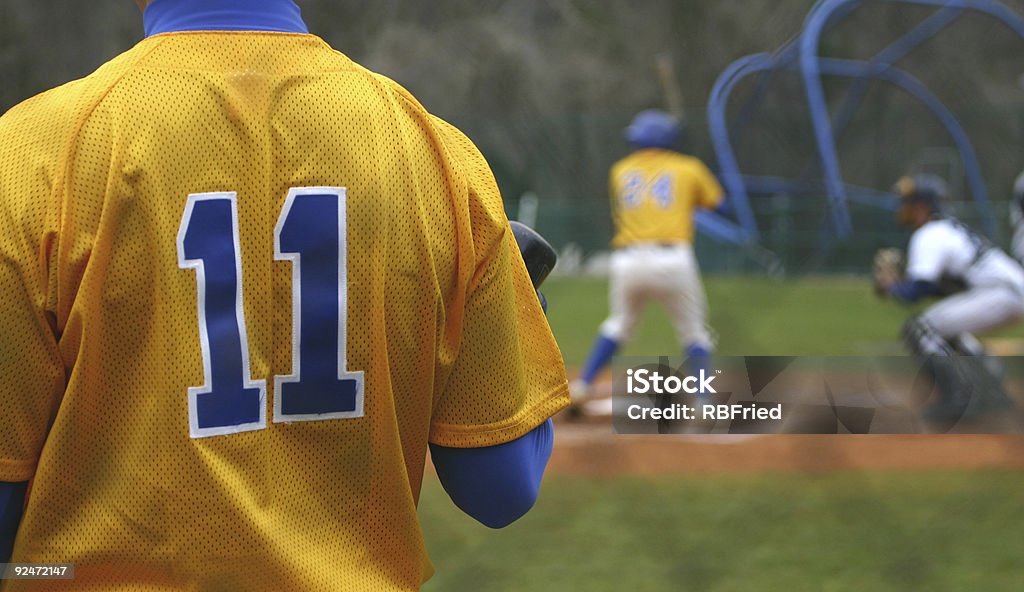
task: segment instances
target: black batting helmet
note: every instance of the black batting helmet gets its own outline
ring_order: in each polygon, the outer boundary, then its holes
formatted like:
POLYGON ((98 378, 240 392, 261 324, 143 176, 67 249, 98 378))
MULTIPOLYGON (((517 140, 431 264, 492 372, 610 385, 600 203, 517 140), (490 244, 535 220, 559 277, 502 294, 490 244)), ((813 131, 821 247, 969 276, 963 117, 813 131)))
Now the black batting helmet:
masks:
POLYGON ((934 213, 941 212, 943 203, 949 198, 948 186, 942 178, 931 174, 918 174, 911 176, 905 176, 898 181, 895 188, 904 204, 915 203, 922 203, 928 206, 934 213))

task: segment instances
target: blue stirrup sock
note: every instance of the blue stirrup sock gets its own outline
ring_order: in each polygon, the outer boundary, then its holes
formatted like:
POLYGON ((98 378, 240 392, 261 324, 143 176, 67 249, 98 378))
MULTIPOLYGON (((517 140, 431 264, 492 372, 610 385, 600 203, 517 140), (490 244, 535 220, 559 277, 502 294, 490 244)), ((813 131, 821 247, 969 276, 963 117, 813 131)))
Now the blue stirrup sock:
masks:
MULTIPOLYGON (((705 346, 698 344, 692 344, 686 347, 684 354, 687 359, 687 366, 691 375, 699 375, 702 370, 706 375, 712 373, 712 352, 705 346)), ((699 404, 712 403, 710 396, 706 394, 699 394, 697 396, 699 404)))
POLYGON ((620 343, 603 335, 599 335, 592 347, 591 351, 580 375, 579 379, 588 385, 592 384, 596 376, 611 360, 619 348, 620 343))
POLYGON ((691 373, 696 374, 703 370, 707 373, 711 372, 712 351, 704 346, 699 344, 691 344, 685 348, 684 355, 688 361, 688 367, 691 373))

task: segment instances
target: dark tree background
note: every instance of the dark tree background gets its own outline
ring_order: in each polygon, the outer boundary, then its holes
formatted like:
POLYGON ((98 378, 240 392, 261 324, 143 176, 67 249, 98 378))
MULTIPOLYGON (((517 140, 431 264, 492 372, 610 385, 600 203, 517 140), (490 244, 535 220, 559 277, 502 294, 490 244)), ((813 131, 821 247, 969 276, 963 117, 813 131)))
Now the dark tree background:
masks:
MULTIPOLYGON (((705 123, 705 109, 712 83, 731 62, 749 53, 773 51, 798 32, 814 0, 450 0, 440 3, 415 0, 298 0, 311 30, 357 61, 402 83, 430 110, 462 127, 479 145, 491 162, 508 201, 532 190, 549 204, 576 204, 560 223, 594 234, 590 226, 605 224, 606 167, 626 150, 620 131, 637 110, 665 104, 655 67, 656 56, 671 56, 681 89, 689 130, 688 149, 716 166, 705 123)), ((1024 70, 1024 42, 996 20, 976 13, 963 19, 899 63, 933 90, 960 117, 977 149, 993 198, 1006 201, 1013 178, 1024 166, 1024 93, 1018 83, 1024 70)), ((132 0, 1 0, 0 11, 0 111, 52 86, 84 75, 142 38, 141 17, 132 0)), ((904 94, 882 87, 871 91, 840 146, 846 181, 883 189, 908 168, 952 144, 930 114, 904 94)), ((744 172, 798 177, 814 170, 815 155, 798 78, 779 76, 746 131, 735 139, 744 172)), ((868 58, 930 13, 933 9, 870 0, 823 40, 823 55, 868 58)), ((827 92, 835 99, 846 87, 846 81, 828 81, 827 92)), ((1003 0, 1006 5, 1024 15, 1024 0, 1003 0)), ((736 105, 753 85, 738 88, 736 105)))

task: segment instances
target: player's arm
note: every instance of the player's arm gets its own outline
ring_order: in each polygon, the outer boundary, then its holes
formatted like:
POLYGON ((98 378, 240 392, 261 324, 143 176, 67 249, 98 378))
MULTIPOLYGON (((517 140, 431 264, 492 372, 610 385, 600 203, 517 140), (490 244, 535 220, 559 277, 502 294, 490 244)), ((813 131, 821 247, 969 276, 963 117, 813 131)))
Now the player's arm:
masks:
POLYGON ((56 238, 59 213, 49 180, 54 174, 54 158, 46 148, 57 135, 55 131, 66 118, 35 110, 42 103, 36 100, 31 107, 17 106, 0 119, 0 312, 0 452, 0 564, 9 559, 22 514, 28 481, 34 476, 38 460, 64 390, 65 372, 55 332, 55 317, 50 307, 56 299, 51 289, 56 283, 50 265, 57 249, 56 238))
POLYGON ((887 292, 890 297, 905 304, 911 304, 928 297, 940 296, 942 292, 940 284, 943 269, 948 255, 943 241, 930 235, 933 231, 925 228, 916 232, 911 240, 908 252, 906 273, 890 285, 887 292))
MULTIPOLYGON (((467 306, 467 323, 474 325, 464 337, 455 375, 463 362, 467 371, 477 370, 471 376, 449 378, 449 390, 441 405, 462 401, 463 407, 449 410, 439 409, 437 415, 446 415, 487 418, 482 425, 437 428, 436 421, 430 447, 433 461, 441 482, 452 501, 464 512, 488 527, 501 529, 522 516, 535 504, 553 443, 553 426, 549 416, 562 407, 561 395, 564 387, 557 371, 550 380, 551 370, 533 362, 527 354, 531 344, 522 343, 519 333, 543 349, 545 333, 549 330, 542 314, 534 316, 533 311, 540 308, 536 292, 529 282, 514 282, 515 289, 498 277, 491 277, 483 280, 467 306), (491 308, 502 300, 502 293, 516 304, 504 312, 491 308), (515 312, 530 311, 535 327, 517 321, 515 312), (481 389, 471 393, 462 389, 464 385, 481 389), (487 341, 494 342, 494 348, 486 348, 487 341)), ((496 270, 509 269, 513 254, 519 260, 518 251, 503 247, 505 263, 495 266, 496 270)), ((560 364, 560 357, 549 360, 547 364, 560 364)), ((516 244, 505 237, 502 245, 516 244)), ((509 271, 496 276, 512 276, 509 271)), ((522 266, 510 266, 518 271, 522 266)))
POLYGON ((616 165, 610 168, 607 182, 610 212, 611 216, 616 228, 620 227, 622 204, 621 185, 619 165, 616 165))
POLYGON ((20 523, 28 482, 14 483, 0 482, 0 563, 7 563, 11 557, 14 541, 20 523))
POLYGON ((700 207, 710 210, 717 210, 725 208, 725 192, 718 180, 706 165, 698 159, 693 159, 694 173, 694 182, 697 190, 698 198, 697 202, 700 207))
MULTIPOLYGON (((501 528, 510 524, 527 513, 536 501, 544 471, 551 454, 553 442, 553 422, 549 419, 537 428, 522 437, 507 443, 489 447, 460 449, 431 445, 432 458, 443 487, 457 506, 483 524, 492 528, 501 528)), ((545 312, 547 302, 539 289, 557 261, 557 255, 549 243, 534 230, 518 222, 511 222, 510 225, 524 260, 529 277, 545 312)))
POLYGON ((903 303, 911 304, 928 297, 932 297, 941 295, 941 288, 937 283, 930 281, 917 279, 905 278, 893 284, 889 289, 889 296, 903 303))
POLYGON ((551 430, 548 419, 568 404, 567 382, 561 357, 505 214, 494 178, 479 152, 460 132, 439 121, 446 149, 464 177, 468 201, 466 225, 456 238, 462 256, 473 256, 473 270, 462 278, 466 297, 455 314, 461 318, 458 352, 447 372, 446 387, 438 394, 431 425, 430 440, 442 481, 456 505, 485 524, 499 527, 521 516, 533 503, 550 450, 551 430))
POLYGON ((538 496, 541 482, 553 445, 553 422, 549 419, 540 426, 522 437, 505 444, 490 447, 458 449, 430 444, 431 457, 441 483, 451 499, 462 511, 488 527, 501 528, 510 524, 527 513, 533 506, 538 496))

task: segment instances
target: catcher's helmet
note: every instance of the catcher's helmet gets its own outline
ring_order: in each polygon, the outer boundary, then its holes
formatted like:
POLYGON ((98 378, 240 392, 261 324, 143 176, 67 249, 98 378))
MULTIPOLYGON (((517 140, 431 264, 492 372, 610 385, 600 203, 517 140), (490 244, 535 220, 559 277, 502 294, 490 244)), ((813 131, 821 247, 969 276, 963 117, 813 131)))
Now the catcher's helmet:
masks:
POLYGON ((948 200, 949 194, 946 182, 936 175, 928 174, 918 174, 918 175, 902 177, 896 184, 895 189, 900 196, 903 204, 923 203, 934 213, 941 213, 944 201, 948 200))
POLYGON ((1016 226, 1024 222, 1024 173, 1021 173, 1015 181, 1013 189, 1013 197, 1010 208, 1011 216, 1011 223, 1016 226))
POLYGON ((635 148, 650 148, 677 149, 681 138, 682 128, 678 120, 669 114, 659 110, 644 110, 637 114, 625 131, 626 138, 635 148))

